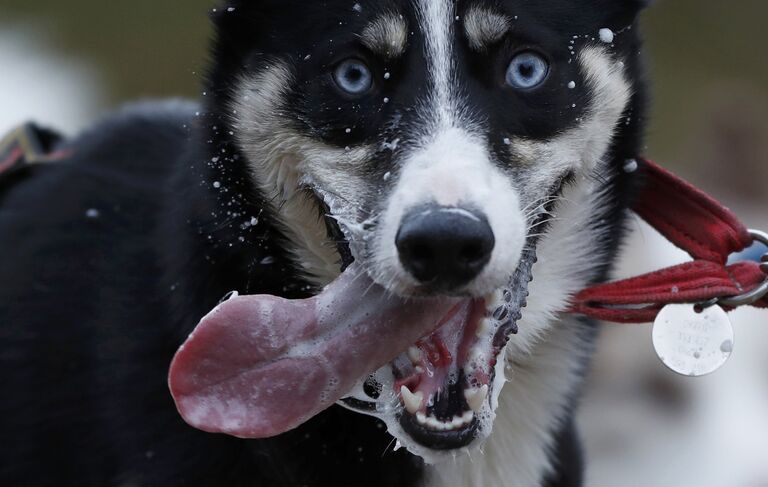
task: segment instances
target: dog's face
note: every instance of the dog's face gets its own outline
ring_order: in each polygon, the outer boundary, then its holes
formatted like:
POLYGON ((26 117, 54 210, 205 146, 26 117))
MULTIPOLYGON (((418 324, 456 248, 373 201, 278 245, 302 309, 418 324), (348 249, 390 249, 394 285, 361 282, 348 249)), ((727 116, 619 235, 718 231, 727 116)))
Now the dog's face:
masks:
POLYGON ((322 214, 330 214, 342 231, 358 264, 378 283, 396 294, 407 296, 451 295, 481 298, 507 284, 525 249, 543 230, 546 216, 566 184, 585 178, 613 156, 612 148, 623 127, 632 123, 630 109, 638 45, 632 26, 642 2, 638 0, 364 0, 309 2, 295 0, 234 2, 217 12, 219 36, 214 84, 240 151, 246 156, 255 181, 278 211, 292 250, 310 278, 323 285, 338 275, 340 257, 322 214))

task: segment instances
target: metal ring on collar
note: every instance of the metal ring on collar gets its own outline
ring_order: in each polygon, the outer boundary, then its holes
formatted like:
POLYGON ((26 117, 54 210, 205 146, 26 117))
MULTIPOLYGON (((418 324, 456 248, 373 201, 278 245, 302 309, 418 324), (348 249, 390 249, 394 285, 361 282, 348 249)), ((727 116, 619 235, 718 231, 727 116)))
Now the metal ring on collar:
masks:
MULTIPOLYGON (((758 301, 768 294, 768 253, 761 258, 762 263, 760 266, 761 270, 767 274, 766 278, 763 283, 747 293, 731 297, 718 298, 718 303, 725 306, 733 308, 752 304, 758 301)), ((757 230, 748 230, 754 242, 760 242, 768 247, 768 233, 757 230)))

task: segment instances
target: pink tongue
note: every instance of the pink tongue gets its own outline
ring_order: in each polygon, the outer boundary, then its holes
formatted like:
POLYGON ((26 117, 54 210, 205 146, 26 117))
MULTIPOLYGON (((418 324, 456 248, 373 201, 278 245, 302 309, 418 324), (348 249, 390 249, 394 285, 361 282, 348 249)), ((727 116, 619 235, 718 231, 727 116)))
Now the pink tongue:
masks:
POLYGON ((459 300, 406 300, 390 295, 353 266, 312 299, 292 301, 272 296, 245 296, 231 299, 219 305, 204 318, 178 351, 170 367, 169 385, 180 414, 192 426, 202 430, 248 438, 270 437, 295 428, 331 405, 352 389, 356 381, 387 363, 420 338, 429 333, 459 300))

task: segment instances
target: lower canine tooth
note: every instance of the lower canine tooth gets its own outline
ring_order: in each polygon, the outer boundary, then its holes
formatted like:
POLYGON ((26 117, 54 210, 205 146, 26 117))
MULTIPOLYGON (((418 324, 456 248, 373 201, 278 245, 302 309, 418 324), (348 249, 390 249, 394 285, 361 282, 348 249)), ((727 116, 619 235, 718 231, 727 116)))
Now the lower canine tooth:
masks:
POLYGON ((479 412, 482 408, 484 402, 487 396, 489 389, 487 383, 478 389, 466 389, 464 392, 465 398, 469 406, 472 411, 479 412))
POLYGON ((427 418, 424 413, 420 412, 418 412, 417 414, 416 412, 416 417, 417 421, 421 424, 426 424, 427 420, 427 418))
POLYGON ((411 392, 409 388, 403 385, 400 390, 401 396, 403 400, 404 405, 407 411, 412 414, 416 414, 420 408, 423 401, 424 396, 423 392, 419 391, 415 393, 411 392))

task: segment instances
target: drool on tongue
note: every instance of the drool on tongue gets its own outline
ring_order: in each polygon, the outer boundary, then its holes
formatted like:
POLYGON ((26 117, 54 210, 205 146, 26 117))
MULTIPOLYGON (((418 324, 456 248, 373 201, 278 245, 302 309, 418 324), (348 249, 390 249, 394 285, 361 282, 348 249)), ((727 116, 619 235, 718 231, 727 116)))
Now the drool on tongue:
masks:
POLYGON ((457 299, 406 300, 389 294, 353 265, 318 296, 304 300, 288 300, 272 296, 244 296, 231 299, 219 305, 203 319, 174 357, 169 374, 169 387, 181 415, 191 426, 208 432, 223 433, 245 438, 261 438, 274 436, 293 429, 333 404, 352 388, 358 379, 386 364, 419 339, 434 330, 445 315, 461 301, 457 299))

